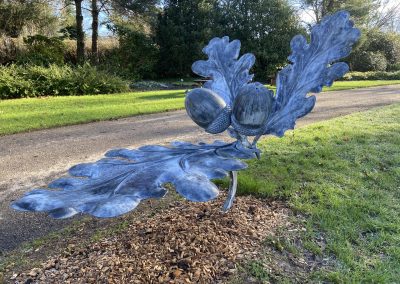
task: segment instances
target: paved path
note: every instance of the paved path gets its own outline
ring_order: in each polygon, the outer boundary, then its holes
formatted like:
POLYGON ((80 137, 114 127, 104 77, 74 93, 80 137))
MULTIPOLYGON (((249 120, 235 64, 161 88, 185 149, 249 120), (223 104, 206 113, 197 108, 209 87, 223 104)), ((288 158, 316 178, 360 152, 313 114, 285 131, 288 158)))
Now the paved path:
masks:
MULTIPOLYGON (((100 158, 104 152, 112 148, 133 147, 146 144, 163 143, 175 140, 183 140, 195 142, 200 140, 207 141, 226 138, 226 135, 213 136, 205 133, 190 120, 184 111, 174 112, 134 117, 111 121, 99 122, 12 135, 0 137, 0 252, 14 248, 24 241, 31 240, 63 227, 71 222, 71 220, 53 220, 42 214, 25 213, 15 212, 9 209, 9 203, 33 187, 43 186, 53 179, 63 174, 71 166, 77 163, 94 161, 100 158)), ((298 122, 299 126, 335 117, 384 105, 400 102, 400 85, 388 86, 353 90, 329 92, 318 94, 316 106, 312 113, 298 122)))

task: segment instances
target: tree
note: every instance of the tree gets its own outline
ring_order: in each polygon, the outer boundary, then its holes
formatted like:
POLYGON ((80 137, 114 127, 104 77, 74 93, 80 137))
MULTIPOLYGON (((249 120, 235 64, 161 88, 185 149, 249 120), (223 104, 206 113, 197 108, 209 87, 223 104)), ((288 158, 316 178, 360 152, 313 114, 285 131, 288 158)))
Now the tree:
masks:
POLYGON ((221 1, 203 0, 199 1, 189 0, 169 0, 164 10, 160 15, 157 30, 157 42, 160 48, 160 61, 158 66, 162 76, 187 76, 191 74, 191 64, 203 56, 201 50, 212 37, 228 35, 232 39, 239 39, 242 43, 242 51, 255 53, 257 60, 255 66, 256 74, 265 81, 268 75, 274 75, 278 66, 285 64, 287 57, 290 53, 289 42, 295 34, 302 32, 295 14, 293 10, 285 0, 227 0, 221 1))
POLYGON ((156 41, 160 49, 160 59, 158 65, 158 73, 162 76, 174 77, 177 76, 185 77, 191 75, 191 68, 192 62, 202 57, 201 50, 212 37, 217 35, 216 28, 214 22, 217 5, 217 1, 213 0, 168 0, 165 4, 164 9, 159 15, 156 30, 156 41))
MULTIPOLYGON (((111 18, 115 21, 114 25, 120 27, 124 26, 122 18, 123 18, 127 21, 137 20, 132 18, 136 16, 142 16, 143 14, 147 14, 154 10, 154 8, 159 1, 160 0, 90 0, 91 6, 90 10, 92 18, 92 37, 91 48, 92 58, 94 63, 98 63, 98 43, 99 27, 100 25, 99 20, 99 16, 101 12, 105 12, 111 18)), ((115 27, 114 31, 119 31, 119 28, 115 27)))
POLYGON ((108 70, 119 75, 120 76, 130 80, 136 80, 144 78, 154 78, 154 72, 158 57, 158 50, 152 38, 147 34, 140 30, 127 26, 114 25, 113 29, 118 36, 119 40, 119 47, 112 51, 110 55, 112 59, 109 63, 107 67, 108 70))
POLYGON ((25 50, 18 55, 17 60, 17 64, 26 64, 46 66, 48 67, 51 64, 58 64, 60 65, 64 63, 64 56, 66 48, 65 44, 60 37, 48 37, 38 34, 37 35, 31 36, 24 38, 25 50))
POLYGON ((396 31, 396 25, 399 20, 400 22, 400 2, 396 4, 390 5, 390 0, 381 0, 380 5, 380 9, 377 9, 371 12, 371 19, 368 24, 368 28, 373 29, 378 29, 392 31, 396 31))
POLYGON ((69 0, 65 1, 65 0, 62 2, 63 6, 59 12, 59 16, 60 28, 59 33, 61 33, 64 38, 66 38, 76 40, 77 36, 76 22, 75 17, 75 12, 72 4, 69 0))
POLYGON ((118 37, 119 44, 118 48, 115 48, 107 53, 108 61, 107 66, 101 65, 100 67, 127 79, 134 80, 145 78, 154 78, 155 65, 158 60, 158 49, 155 43, 153 34, 158 10, 156 4, 159 0, 106 0, 98 0, 102 3, 100 8, 107 13, 109 20, 106 27, 118 37))
POLYGON ((393 33, 383 32, 377 29, 373 29, 365 32, 364 39, 359 47, 350 56, 349 60, 353 70, 358 71, 383 71, 392 66, 400 64, 400 35, 393 33))
POLYGON ((380 51, 376 52, 360 50, 352 55, 352 66, 353 70, 358 71, 364 72, 371 71, 386 71, 387 67, 387 61, 384 54, 380 51))
POLYGON ((160 0, 109 0, 112 6, 118 13, 131 16, 134 15, 142 15, 147 13, 151 13, 158 4, 160 4, 160 0))
POLYGON ((98 5, 98 1, 96 0, 91 0, 91 5, 92 25, 92 37, 91 48, 92 58, 94 63, 98 63, 98 39, 99 21, 99 17, 100 9, 98 5))
POLYGON ((301 7, 304 9, 311 9, 315 20, 317 23, 321 21, 323 17, 327 15, 332 14, 340 10, 345 10, 349 11, 352 16, 355 20, 357 24, 368 24, 370 17, 371 13, 376 10, 380 4, 380 0, 300 0, 301 7))
POLYGON ((48 2, 44 0, 14 0, 12 1, 0 0, 0 34, 15 38, 21 36, 24 32, 30 34, 39 33, 44 34, 49 36, 54 35, 55 26, 57 25, 57 19, 54 15, 52 10, 48 2))
POLYGON ((77 55, 77 60, 79 64, 83 63, 85 59, 85 36, 83 28, 83 23, 82 4, 83 0, 74 0, 75 8, 76 27, 77 35, 77 49, 76 47, 77 55))
POLYGON ((254 53, 256 57, 255 72, 259 80, 266 80, 268 76, 275 75, 277 67, 284 65, 290 52, 290 41, 293 36, 304 31, 300 28, 298 20, 293 10, 285 0, 225 0, 220 4, 218 17, 219 21, 220 35, 228 35, 232 39, 239 39, 242 43, 242 50, 245 52, 250 52, 254 53))
POLYGON ((395 33, 390 33, 384 32, 377 30, 370 30, 367 35, 368 39, 365 43, 364 49, 369 51, 376 52, 382 52, 386 59, 389 64, 393 64, 400 63, 400 35, 395 33))

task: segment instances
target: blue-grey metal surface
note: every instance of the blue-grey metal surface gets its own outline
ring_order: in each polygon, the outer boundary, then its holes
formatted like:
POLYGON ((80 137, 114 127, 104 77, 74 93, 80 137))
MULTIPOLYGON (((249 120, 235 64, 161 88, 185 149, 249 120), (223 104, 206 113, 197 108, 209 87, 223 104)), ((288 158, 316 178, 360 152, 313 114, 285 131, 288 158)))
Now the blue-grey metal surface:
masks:
POLYGON ((294 128, 296 120, 310 112, 315 105, 315 96, 306 97, 309 92, 320 92, 323 86, 330 86, 334 80, 344 75, 349 69, 346 63, 336 61, 347 56, 360 35, 359 29, 354 28, 347 12, 341 11, 326 18, 312 29, 310 44, 302 35, 295 36, 291 42, 292 53, 289 57, 291 63, 278 74, 276 95, 261 84, 250 80, 254 77, 248 73, 255 61, 254 55, 246 54, 240 57, 240 43, 237 39, 230 42, 228 37, 214 38, 203 50, 208 56, 208 60, 195 62, 192 67, 194 72, 211 80, 206 83, 203 88, 190 91, 186 96, 185 107, 192 120, 211 134, 219 133, 227 130, 230 136, 238 140, 234 144, 217 141, 212 144, 201 143, 197 145, 184 142, 173 142, 170 147, 158 146, 145 146, 135 150, 124 149, 108 151, 105 158, 93 163, 76 165, 69 170, 70 177, 61 178, 51 183, 48 188, 57 190, 39 189, 30 192, 12 204, 12 208, 23 211, 45 211, 55 218, 66 218, 79 213, 86 213, 99 217, 115 217, 133 210, 143 199, 163 197, 167 193, 166 184, 171 183, 179 194, 190 201, 208 201, 218 196, 218 188, 210 180, 224 177, 229 174, 231 181, 228 196, 223 208, 225 212, 232 206, 237 186, 237 171, 246 168, 246 164, 238 159, 250 159, 261 156, 257 146, 257 141, 262 135, 269 134, 282 136, 286 130, 294 128), (247 136, 254 136, 253 142, 249 142, 247 136))
POLYGON ((209 201, 218 195, 218 187, 209 180, 225 177, 231 171, 236 171, 246 168, 246 164, 238 159, 250 159, 255 157, 254 150, 243 147, 239 141, 230 144, 220 141, 216 141, 212 144, 200 144, 196 145, 184 142, 173 142, 170 147, 158 146, 145 146, 135 150, 122 149, 108 151, 105 158, 93 163, 75 165, 69 171, 70 177, 61 178, 51 183, 48 188, 64 190, 53 190, 39 189, 30 192, 12 205, 14 209, 29 211, 48 211, 53 218, 64 218, 72 216, 80 212, 89 214, 99 217, 114 217, 133 210, 143 199, 163 197, 167 193, 166 184, 171 182, 179 194, 190 201, 209 201))
MULTIPOLYGON (((343 76, 350 69, 346 63, 336 61, 349 55, 352 46, 360 36, 360 31, 353 27, 353 23, 349 18, 349 12, 342 11, 323 19, 321 23, 312 28, 310 44, 302 35, 295 36, 291 42, 292 53, 288 59, 292 63, 279 72, 277 80, 277 88, 276 97, 270 90, 258 83, 249 83, 254 77, 248 73, 255 61, 253 54, 245 54, 239 58, 240 42, 236 40, 229 42, 229 37, 215 38, 204 48, 203 52, 208 55, 208 61, 196 61, 192 67, 194 73, 213 79, 205 83, 204 87, 212 91, 220 97, 232 112, 223 115, 230 118, 233 129, 239 134, 247 136, 259 136, 265 134, 270 134, 282 136, 286 130, 294 128, 296 120, 310 112, 315 105, 315 96, 306 97, 309 92, 316 93, 321 91, 323 86, 331 86, 334 80, 343 76)), ((221 124, 220 133, 228 128, 226 124, 221 124)), ((213 104, 204 95, 201 101, 213 104)), ((209 112, 209 116, 216 116, 215 112, 209 112)), ((203 127, 195 118, 191 116, 196 123, 203 127)), ((187 97, 192 100, 190 92, 187 97)), ((189 115, 192 110, 187 107, 189 115)))

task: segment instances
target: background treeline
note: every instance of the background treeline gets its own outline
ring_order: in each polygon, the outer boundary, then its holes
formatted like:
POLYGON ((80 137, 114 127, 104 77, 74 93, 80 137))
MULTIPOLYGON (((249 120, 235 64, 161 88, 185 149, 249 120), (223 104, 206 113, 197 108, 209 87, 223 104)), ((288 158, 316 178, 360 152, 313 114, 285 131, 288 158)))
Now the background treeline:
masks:
POLYGON ((46 95, 73 95, 117 92, 126 90, 127 83, 143 79, 183 78, 193 76, 190 66, 194 61, 204 57, 202 49, 212 37, 227 35, 242 42, 242 52, 253 52, 257 59, 253 72, 260 81, 266 82, 275 76, 277 70, 286 64, 290 49, 290 39, 296 34, 308 35, 310 24, 320 21, 324 16, 342 9, 349 10, 355 19, 356 25, 363 30, 363 36, 356 48, 347 60, 353 71, 369 71, 394 72, 389 77, 395 77, 400 69, 400 36, 398 32, 400 3, 388 0, 302 0, 296 1, 278 0, 60 0, 0 0, 0 98, 11 98, 46 95), (311 20, 304 24, 305 15, 311 20))

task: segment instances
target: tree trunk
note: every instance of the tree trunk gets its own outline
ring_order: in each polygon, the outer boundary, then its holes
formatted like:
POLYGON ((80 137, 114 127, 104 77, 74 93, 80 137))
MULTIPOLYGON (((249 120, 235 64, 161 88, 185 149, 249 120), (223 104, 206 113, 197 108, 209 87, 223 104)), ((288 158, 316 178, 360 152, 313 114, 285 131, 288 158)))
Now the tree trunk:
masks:
POLYGON ((83 24, 82 3, 83 0, 74 0, 76 11, 76 19, 77 39, 77 50, 76 48, 77 54, 77 62, 78 64, 82 64, 84 62, 85 58, 85 46, 84 37, 83 24))
POLYGON ((95 0, 92 0, 91 4, 92 22, 92 44, 91 48, 92 56, 93 63, 96 64, 98 63, 98 39, 99 19, 99 11, 97 3, 99 1, 95 0))

